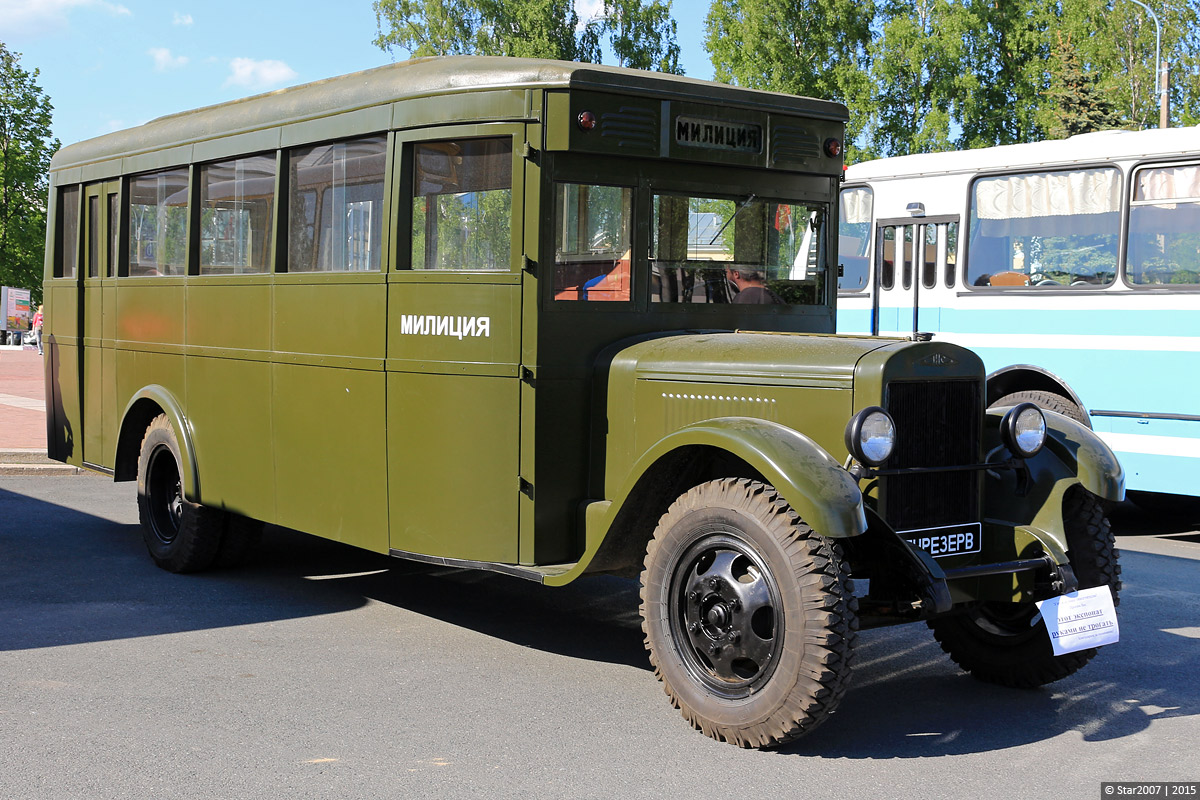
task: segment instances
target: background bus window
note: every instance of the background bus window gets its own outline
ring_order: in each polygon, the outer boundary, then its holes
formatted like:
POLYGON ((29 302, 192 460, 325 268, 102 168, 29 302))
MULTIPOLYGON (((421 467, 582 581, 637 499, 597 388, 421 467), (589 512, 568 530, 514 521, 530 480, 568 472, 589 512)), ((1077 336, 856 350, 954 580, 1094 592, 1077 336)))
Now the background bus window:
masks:
POLYGON ((188 172, 186 168, 174 169, 133 177, 129 183, 129 276, 183 275, 186 268, 187 234, 188 172))
POLYGON ((944 280, 947 288, 954 288, 956 281, 958 237, 959 222, 953 221, 946 225, 945 274, 944 280))
POLYGON ((878 268, 880 288, 884 290, 889 290, 893 288, 895 280, 896 236, 897 226, 886 226, 881 229, 881 239, 879 253, 879 263, 878 268))
POLYGON ((261 273, 269 271, 276 162, 274 155, 262 155, 205 165, 200 170, 201 197, 200 248, 200 275, 261 273))
POLYGON ((1200 283, 1200 165, 1193 164, 1141 170, 1136 174, 1130 211, 1127 271, 1131 284, 1147 286, 1191 286, 1200 283))
POLYGON ((838 290, 856 292, 866 290, 869 276, 869 257, 868 253, 873 209, 873 191, 866 187, 858 187, 842 190, 840 197, 839 236, 838 242, 839 250, 838 259, 840 267, 838 290))
POLYGON ((412 269, 419 270, 509 270, 511 266, 512 192, 512 150, 511 137, 417 144, 414 148, 414 174, 412 240, 412 269))
POLYGON ((921 280, 923 288, 930 289, 936 287, 938 267, 938 232, 943 226, 930 224, 923 227, 924 232, 921 262, 921 280))
POLYGON ((558 183, 555 192, 555 252, 554 295, 556 300, 625 301, 631 299, 631 212, 632 188, 558 183))
POLYGON ((789 304, 812 305, 824 300, 825 252, 825 208, 747 197, 738 199, 665 195, 653 196, 651 227, 652 302, 690 303, 789 304))
POLYGON ((1069 286, 1107 286, 1116 279, 1121 181, 1118 169, 1107 168, 1004 176, 976 180, 973 187, 967 257, 967 282, 975 286, 1024 286, 1050 288, 1069 286))
POLYGON ((902 288, 906 290, 911 289, 913 281, 914 259, 914 226, 904 226, 904 245, 902 275, 902 288))
POLYGON ((367 138, 296 149, 289 152, 289 212, 287 268, 289 272, 379 270, 381 262, 384 182, 386 154, 386 136, 380 135, 367 138))

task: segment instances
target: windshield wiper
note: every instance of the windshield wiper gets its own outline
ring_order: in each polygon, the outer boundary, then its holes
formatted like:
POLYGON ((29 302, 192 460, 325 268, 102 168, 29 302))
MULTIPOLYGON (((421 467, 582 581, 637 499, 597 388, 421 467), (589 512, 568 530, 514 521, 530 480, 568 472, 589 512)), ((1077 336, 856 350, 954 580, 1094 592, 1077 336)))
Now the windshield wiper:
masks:
POLYGON ((735 212, 730 218, 717 232, 709 243, 710 246, 715 243, 716 239, 720 237, 723 232, 736 218, 744 209, 744 208, 756 198, 756 194, 752 193, 743 201, 735 212))

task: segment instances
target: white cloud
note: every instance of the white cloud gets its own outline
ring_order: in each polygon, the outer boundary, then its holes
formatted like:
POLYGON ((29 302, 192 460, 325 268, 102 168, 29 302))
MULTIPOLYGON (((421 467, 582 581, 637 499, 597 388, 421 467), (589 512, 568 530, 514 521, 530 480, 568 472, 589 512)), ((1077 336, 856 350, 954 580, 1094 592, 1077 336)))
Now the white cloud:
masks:
POLYGON ((224 85, 229 86, 240 86, 258 89, 267 89, 297 78, 298 74, 284 62, 276 60, 256 60, 248 58, 234 58, 230 63, 231 72, 224 85))
POLYGON ((5 32, 30 35, 42 34, 55 32, 67 26, 69 16, 78 9, 89 9, 100 10, 114 16, 132 16, 132 12, 125 6, 105 0, 0 0, 0 19, 4 20, 5 32))
POLYGON ((168 48, 152 48, 146 52, 153 58, 155 65, 155 70, 160 72, 179 68, 185 66, 188 62, 188 58, 184 56, 174 56, 168 48))
POLYGON ((173 19, 173 25, 191 26, 194 22, 193 17, 189 14, 181 14, 175 11, 173 19))

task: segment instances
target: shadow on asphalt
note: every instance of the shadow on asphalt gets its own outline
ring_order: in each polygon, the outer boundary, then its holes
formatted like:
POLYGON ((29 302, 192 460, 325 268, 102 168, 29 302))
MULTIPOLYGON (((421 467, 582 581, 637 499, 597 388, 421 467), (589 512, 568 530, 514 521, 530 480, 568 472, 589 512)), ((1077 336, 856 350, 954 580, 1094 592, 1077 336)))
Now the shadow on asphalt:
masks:
MULTIPOLYGON (((157 569, 146 555, 137 525, 116 523, 0 489, 0 652, 240 625, 349 611, 374 601, 540 651, 650 670, 641 635, 636 581, 590 576, 562 588, 549 588, 511 577, 403 562, 287 530, 269 527, 260 552, 247 567, 184 577, 157 569)), ((1158 719, 1196 715, 1200 708, 1200 684, 1190 677, 1200 654, 1198 594, 1173 586, 1195 587, 1196 561, 1128 551, 1124 554, 1120 644, 1102 649, 1093 662, 1076 675, 1036 691, 1012 690, 981 683, 960 672, 942 653, 923 624, 861 632, 854 678, 840 710, 813 734, 775 753, 833 758, 918 758, 997 750, 1071 734, 1087 740, 1114 740, 1141 732, 1158 719)))

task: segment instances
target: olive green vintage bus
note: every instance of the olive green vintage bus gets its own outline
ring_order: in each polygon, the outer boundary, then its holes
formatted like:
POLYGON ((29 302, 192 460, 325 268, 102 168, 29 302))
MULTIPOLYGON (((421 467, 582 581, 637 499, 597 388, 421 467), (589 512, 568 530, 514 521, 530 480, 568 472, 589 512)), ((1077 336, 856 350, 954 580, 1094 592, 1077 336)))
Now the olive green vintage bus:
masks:
POLYGON ((833 335, 841 148, 846 110, 839 104, 602 66, 529 60, 461 57, 410 61, 168 117, 62 149, 54 158, 45 285, 49 455, 137 483, 141 522, 150 555, 163 568, 182 573, 240 561, 268 522, 406 559, 491 570, 559 587, 586 573, 641 574, 645 637, 651 660, 673 703, 705 734, 746 746, 772 746, 806 733, 832 713, 847 687, 858 626, 927 620, 949 655, 981 679, 1035 686, 1075 672, 1096 650, 1054 655, 1035 603, 1081 587, 1119 586, 1115 549, 1099 498, 1120 499, 1124 477, 1110 451, 1082 425, 1030 405, 988 411, 981 360, 950 343, 833 335))

